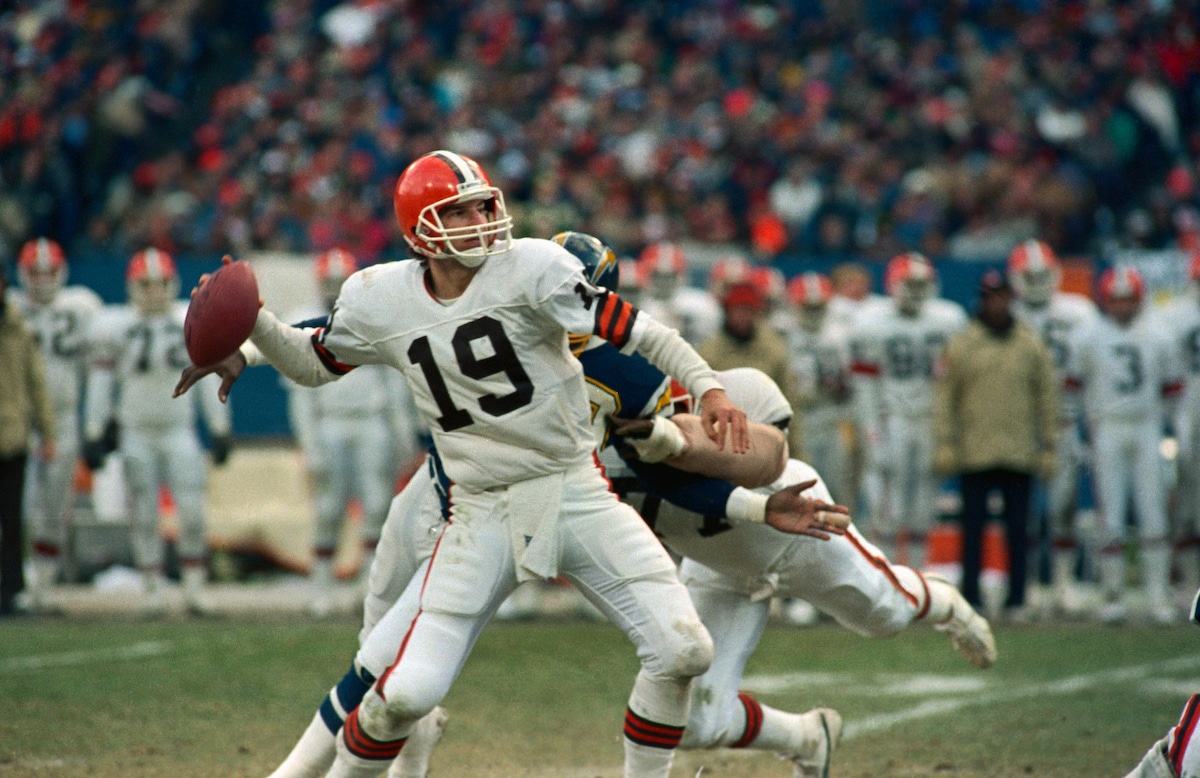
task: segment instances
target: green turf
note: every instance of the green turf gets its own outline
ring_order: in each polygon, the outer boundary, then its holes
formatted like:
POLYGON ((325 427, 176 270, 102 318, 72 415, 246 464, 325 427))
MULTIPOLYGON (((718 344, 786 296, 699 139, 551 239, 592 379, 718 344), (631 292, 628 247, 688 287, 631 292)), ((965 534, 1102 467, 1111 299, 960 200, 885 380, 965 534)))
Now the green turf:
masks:
MULTIPOLYGON (((1087 626, 999 628, 1000 662, 991 671, 975 671, 953 652, 943 635, 918 627, 890 639, 868 640, 828 624, 811 630, 770 627, 748 669, 747 683, 764 703, 793 711, 824 704, 841 710, 849 729, 834 764, 837 776, 1122 776, 1176 718, 1191 689, 1200 690, 1200 629, 1109 629, 1087 626), (923 717, 911 712, 937 708, 923 717)), ((0 776, 228 776, 264 776, 275 767, 310 720, 316 704, 349 664, 356 628, 350 620, 320 624, 262 619, 176 622, 25 620, 0 626, 0 776)), ((625 637, 609 626, 577 621, 489 626, 448 699, 451 721, 430 773, 437 778, 471 776, 606 778, 621 774, 620 720, 637 664, 625 637)), ((790 777, 790 767, 771 756, 718 753, 680 754, 672 777, 790 777)))

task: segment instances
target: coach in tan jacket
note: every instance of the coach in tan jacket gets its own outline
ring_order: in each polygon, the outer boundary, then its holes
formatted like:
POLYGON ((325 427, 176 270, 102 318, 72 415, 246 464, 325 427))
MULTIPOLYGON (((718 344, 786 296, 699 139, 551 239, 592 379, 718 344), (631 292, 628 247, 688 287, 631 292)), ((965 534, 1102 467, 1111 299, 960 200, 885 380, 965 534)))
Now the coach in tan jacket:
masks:
POLYGON ((991 269, 981 279, 978 313, 967 328, 952 338, 946 347, 934 397, 935 469, 947 474, 957 473, 961 477, 963 540, 963 593, 970 603, 980 605, 979 588, 982 530, 986 518, 989 493, 999 491, 1003 497, 1010 570, 1006 607, 1016 611, 1024 606, 1027 526, 1033 475, 1047 477, 1053 474, 1059 391, 1049 350, 1031 328, 1015 320, 1011 312, 1013 294, 1003 274, 991 269))
POLYGON ((39 454, 44 457, 53 455, 54 426, 55 422, 45 383, 44 365, 36 341, 24 323, 16 307, 7 301, 7 282, 4 265, 0 263, 0 618, 16 613, 15 597, 24 587, 22 506, 26 462, 32 427, 36 427, 43 440, 49 441, 39 454))

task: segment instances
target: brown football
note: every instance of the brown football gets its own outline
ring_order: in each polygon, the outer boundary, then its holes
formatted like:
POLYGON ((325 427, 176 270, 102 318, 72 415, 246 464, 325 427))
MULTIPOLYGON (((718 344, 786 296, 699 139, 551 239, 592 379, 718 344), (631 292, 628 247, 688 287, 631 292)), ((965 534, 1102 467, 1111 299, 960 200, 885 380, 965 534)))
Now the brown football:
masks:
POLYGON ((233 353, 249 336, 255 324, 259 307, 259 292, 253 271, 245 261, 236 261, 222 266, 209 277, 206 283, 199 287, 189 304, 184 323, 185 344, 190 358, 195 365, 205 367, 215 364, 233 353))

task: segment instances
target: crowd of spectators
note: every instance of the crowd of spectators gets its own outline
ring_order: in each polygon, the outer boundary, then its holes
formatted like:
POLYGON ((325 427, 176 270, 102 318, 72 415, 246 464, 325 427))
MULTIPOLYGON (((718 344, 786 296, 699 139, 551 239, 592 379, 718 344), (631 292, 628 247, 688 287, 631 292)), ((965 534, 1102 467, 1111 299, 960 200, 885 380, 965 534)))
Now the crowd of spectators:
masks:
POLYGON ((593 231, 627 254, 663 238, 746 245, 760 260, 786 253, 887 258, 903 249, 920 249, 932 256, 997 258, 1021 239, 1040 235, 1063 254, 1102 252, 1116 246, 1167 248, 1197 240, 1200 143, 1200 5, 1194 0, 957 2, 769 0, 749 4, 727 0, 446 0, 430 3, 395 0, 138 0, 19 0, 0 16, 0 243, 10 248, 32 234, 53 236, 74 251, 124 254, 148 244, 176 252, 317 251, 341 244, 368 261, 404 254, 391 214, 391 186, 408 161, 443 146, 479 158, 505 192, 523 234, 546 236, 565 228, 593 231))

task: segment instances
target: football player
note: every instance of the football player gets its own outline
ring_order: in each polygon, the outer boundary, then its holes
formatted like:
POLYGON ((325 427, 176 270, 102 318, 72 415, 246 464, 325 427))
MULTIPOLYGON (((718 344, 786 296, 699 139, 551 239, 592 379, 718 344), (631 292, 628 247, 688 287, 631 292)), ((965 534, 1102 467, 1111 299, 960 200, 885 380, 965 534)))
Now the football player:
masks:
POLYGON ((31 572, 26 588, 29 610, 38 611, 47 607, 50 593, 60 573, 60 555, 66 540, 67 525, 74 495, 73 479, 76 461, 80 450, 80 412, 82 388, 87 366, 86 336, 92 320, 102 306, 101 298, 88 288, 77 285, 67 286, 68 270, 65 254, 59 244, 50 239, 40 238, 25 242, 18 255, 17 272, 20 288, 15 298, 27 325, 40 345, 46 371, 47 385, 56 418, 55 456, 47 462, 32 456, 28 464, 24 507, 31 543, 31 572))
POLYGON ((1172 527, 1177 545, 1178 570, 1184 586, 1193 589, 1200 587, 1200 252, 1191 258, 1189 265, 1189 285, 1185 292, 1161 308, 1151 311, 1164 330, 1173 333, 1183 361, 1185 374, 1185 387, 1174 422, 1174 428, 1178 443, 1177 480, 1172 527))
MULTIPOLYGON (((345 720, 331 776, 375 776, 400 752, 417 722, 433 709, 449 689, 478 634, 507 595, 522 581, 563 575, 634 640, 643 666, 629 699, 624 737, 627 776, 666 776, 686 722, 690 681, 709 667, 711 643, 666 552, 635 512, 615 499, 593 458, 590 416, 582 370, 566 349, 566 332, 593 332, 619 347, 642 352, 704 401, 706 432, 721 444, 743 452, 747 444, 746 416, 729 401, 714 374, 678 334, 585 278, 576 258, 551 240, 514 239, 503 196, 475 161, 450 151, 435 151, 418 158, 399 176, 394 197, 397 218, 407 243, 419 259, 370 267, 347 279, 328 325, 313 333, 284 325, 268 311, 260 311, 251 341, 277 369, 305 386, 330 382, 361 364, 388 364, 404 373, 453 485, 452 515, 421 587, 421 608, 397 657, 379 684, 345 720)), ((207 372, 229 373, 246 365, 240 352, 213 369, 186 368, 175 391, 179 395, 207 372)))
POLYGON ((872 315, 859 318, 851 335, 855 396, 866 461, 864 466, 878 477, 864 479, 865 483, 879 486, 882 493, 866 494, 871 533, 887 557, 905 559, 909 565, 918 568, 924 564, 924 538, 933 520, 936 481, 932 468, 933 447, 932 406, 934 371, 947 339, 968 324, 966 312, 960 305, 937 296, 937 274, 931 262, 920 253, 912 252, 895 256, 887 265, 885 283, 891 303, 872 308, 872 315), (907 557, 895 557, 899 538, 908 537, 907 557))
MULTIPOLYGON (((350 499, 358 498, 362 511, 361 543, 364 560, 360 566, 364 582, 393 491, 398 462, 406 462, 417 453, 416 415, 408 389, 397 373, 381 365, 369 365, 348 374, 344 379, 311 389, 282 378, 289 400, 289 418, 301 448, 314 491, 313 566, 309 576, 315 590, 309 604, 310 613, 319 618, 329 615, 334 605, 333 558, 350 499)), ((347 250, 337 248, 318 254, 313 263, 322 309, 295 313, 297 322, 327 317, 332 310, 343 282, 359 269, 357 259, 347 250)))
POLYGON ((706 291, 692 287, 689 283, 689 266, 685 255, 678 243, 660 242, 646 247, 639 256, 637 262, 637 284, 641 291, 639 307, 658 320, 674 328, 693 346, 701 343, 718 330, 721 319, 721 311, 716 299, 706 291))
MULTIPOLYGON (((802 770, 825 768, 841 722, 834 711, 822 709, 799 715, 774 710, 736 692, 743 666, 759 637, 773 593, 810 597, 841 622, 863 634, 888 635, 919 618, 940 625, 974 664, 985 666, 995 659, 989 627, 948 584, 887 563, 876 549, 852 532, 846 545, 836 537, 822 546, 800 543, 774 532, 744 533, 740 519, 752 503, 768 511, 772 498, 714 480, 681 475, 661 466, 638 464, 639 472, 664 491, 647 494, 647 482, 635 476, 610 443, 616 411, 644 417, 671 410, 669 380, 638 357, 622 355, 605 342, 583 337, 579 354, 593 403, 600 456, 615 489, 633 500, 664 543, 693 560, 697 604, 721 651, 714 658, 713 669, 699 680, 685 740, 691 747, 741 746, 783 752, 802 770), (692 510, 663 501, 663 494, 692 510)), ((303 737, 272 778, 315 776, 333 759, 334 735, 346 715, 393 656, 419 606, 419 592, 406 584, 420 575, 445 523, 449 501, 448 481, 435 454, 428 462, 429 479, 416 479, 393 501, 365 605, 361 649, 352 668, 328 696, 303 737)), ((752 417, 785 425, 792 412, 781 392, 759 371, 737 369, 720 374, 752 417)), ((446 713, 439 708, 423 720, 390 772, 391 776, 424 776, 431 749, 445 725, 446 713)), ((786 483, 803 483, 824 506, 831 501, 817 475, 804 464, 791 461, 784 470, 775 468, 768 494, 786 483)), ((746 465, 727 459, 712 464, 712 470, 746 472, 746 465)), ((595 280, 612 283, 594 271, 596 252, 580 255, 595 280)))
MULTIPOLYGON (((1170 728, 1165 736, 1153 745, 1136 767, 1124 778, 1200 778, 1200 748, 1192 747, 1200 743, 1195 737, 1197 722, 1200 718, 1200 694, 1193 694, 1183 708, 1178 724, 1170 728)), ((1193 598, 1190 610, 1190 622, 1200 625, 1200 590, 1193 598)))
POLYGON ((823 274, 809 272, 796 275, 787 285, 794 318, 790 334, 791 367, 798 406, 803 411, 797 423, 800 428, 792 440, 803 444, 793 449, 822 473, 833 494, 849 494, 851 479, 849 453, 846 444, 845 426, 851 423, 849 332, 828 315, 833 289, 829 279, 823 274))
POLYGON ((1099 615, 1105 623, 1124 620, 1126 509, 1132 497, 1139 525, 1141 567, 1152 620, 1170 624, 1177 616, 1169 595, 1170 557, 1164 483, 1159 451, 1163 427, 1173 415, 1173 406, 1182 390, 1182 367, 1174 341, 1149 317, 1141 315, 1146 287, 1141 274, 1132 266, 1115 266, 1104 271, 1098 284, 1103 317, 1080 331, 1071 346, 1064 388, 1077 399, 1082 392, 1082 410, 1093 450, 1093 473, 1098 493, 1103 536, 1099 562, 1100 582, 1105 601, 1099 615))
MULTIPOLYGON (((1061 265, 1053 250, 1043 241, 1029 240, 1016 246, 1008 256, 1007 274, 1017 298, 1012 313, 1040 334, 1050 350, 1059 379, 1063 381, 1071 341, 1075 334, 1099 318, 1099 313, 1091 299, 1083 295, 1060 291, 1061 265)), ((1077 614, 1082 606, 1073 583, 1078 552, 1075 525, 1081 474, 1085 458, 1080 428, 1065 409, 1061 419, 1056 453, 1058 462, 1054 476, 1047 486, 1046 501, 1046 532, 1052 547, 1052 582, 1055 607, 1067 615, 1077 614)))
MULTIPOLYGON (((207 469, 196 426, 197 418, 194 404, 171 402, 172 388, 180 370, 189 364, 183 333, 187 304, 176 299, 180 281, 171 255, 150 247, 133 255, 126 272, 129 305, 106 308, 95 318, 89 338, 92 359, 86 392, 85 454, 89 467, 98 468, 114 447, 121 455, 131 498, 133 560, 143 575, 147 615, 161 614, 166 608, 164 542, 160 535, 159 490, 163 484, 169 488, 176 504, 180 533, 178 548, 186 609, 200 616, 210 610, 203 592, 208 571, 205 514, 207 469)), ((230 410, 207 392, 202 392, 198 403, 211 440, 210 455, 215 466, 225 464, 231 447, 230 410)))

